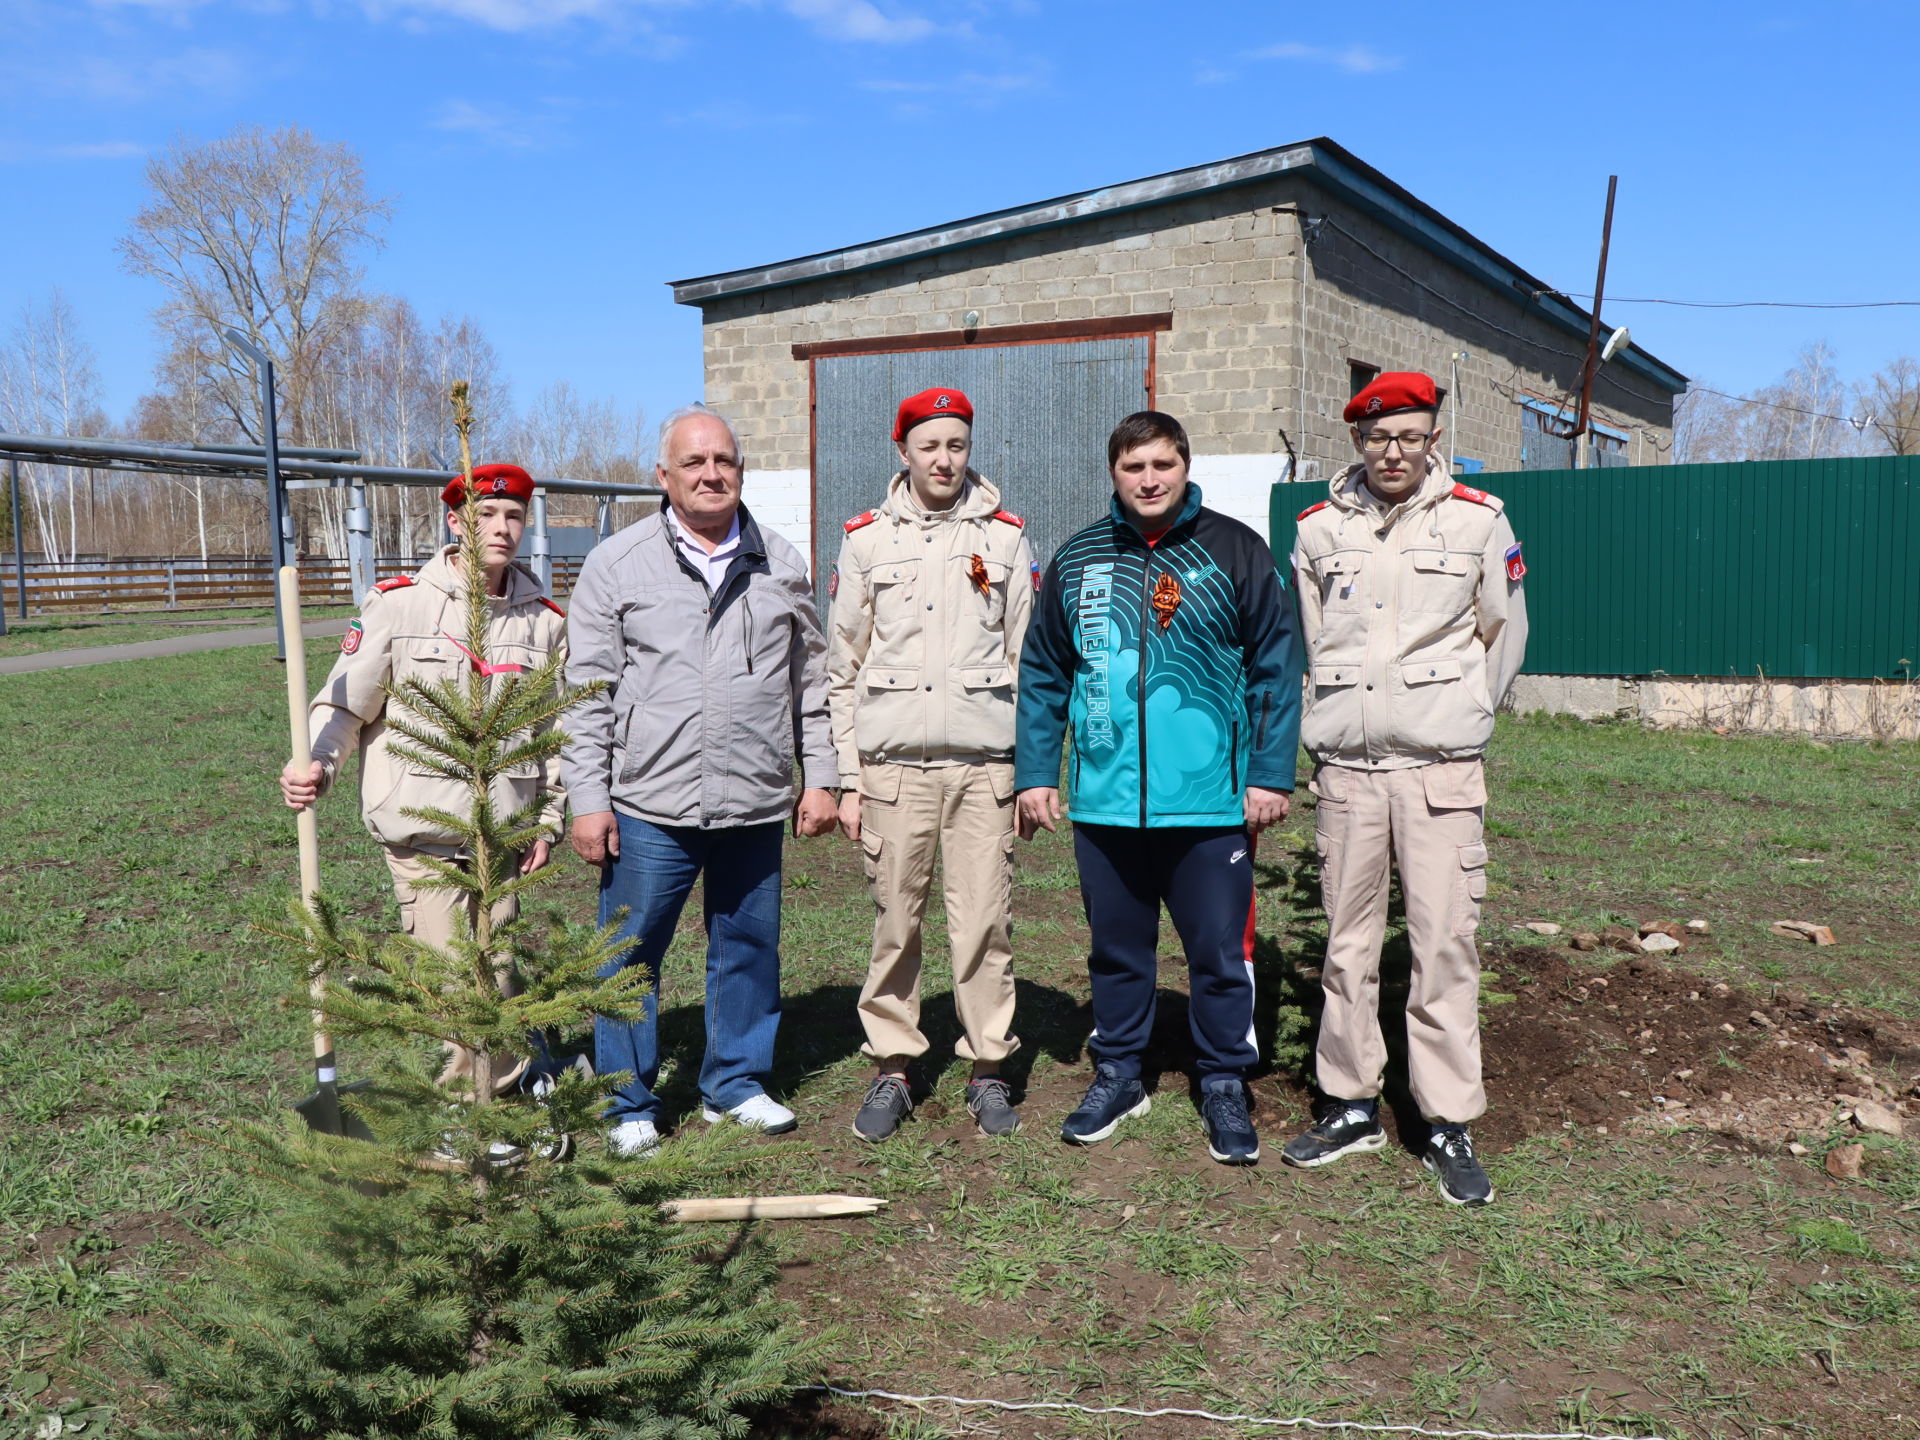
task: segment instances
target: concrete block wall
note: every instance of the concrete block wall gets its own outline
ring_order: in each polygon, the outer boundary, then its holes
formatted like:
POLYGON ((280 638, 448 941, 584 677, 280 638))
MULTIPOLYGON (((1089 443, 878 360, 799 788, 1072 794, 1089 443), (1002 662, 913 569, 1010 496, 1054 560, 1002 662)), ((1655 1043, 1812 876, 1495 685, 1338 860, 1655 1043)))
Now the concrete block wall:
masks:
MULTIPOLYGON (((795 343, 960 331, 967 311, 978 311, 982 344, 995 327, 1172 312, 1172 329, 1156 336, 1156 403, 1186 423, 1199 463, 1195 475, 1224 509, 1265 531, 1265 485, 1285 472, 1283 426, 1304 463, 1295 479, 1317 485, 1354 457, 1340 411, 1350 394, 1349 360, 1389 369, 1424 369, 1449 385, 1449 353, 1470 351, 1457 385, 1457 450, 1495 470, 1519 467, 1521 395, 1558 396, 1572 386, 1585 342, 1292 174, 1253 184, 851 274, 711 301, 702 308, 707 399, 739 425, 752 470, 776 476, 782 533, 805 534, 809 457, 809 365, 791 355, 795 343), (1327 221, 1304 226, 1296 210, 1327 221)), ((1633 435, 1633 463, 1658 463, 1671 439, 1671 398, 1615 365, 1604 372, 1596 397, 1598 418, 1633 435)))
MULTIPOLYGON (((1304 455, 1322 465, 1350 463, 1353 450, 1340 414, 1350 394, 1350 361, 1387 369, 1424 370, 1451 391, 1455 454, 1479 459, 1490 472, 1521 467, 1520 399, 1526 395, 1555 402, 1576 389, 1586 338, 1566 331, 1435 257, 1367 215, 1308 196, 1307 206, 1327 222, 1309 230, 1306 325, 1310 400, 1304 455), (1469 353, 1453 385, 1449 356, 1462 349, 1469 353)), ((1663 464, 1671 444, 1672 396, 1617 362, 1602 367, 1594 389, 1596 420, 1629 436, 1629 464, 1663 464)))

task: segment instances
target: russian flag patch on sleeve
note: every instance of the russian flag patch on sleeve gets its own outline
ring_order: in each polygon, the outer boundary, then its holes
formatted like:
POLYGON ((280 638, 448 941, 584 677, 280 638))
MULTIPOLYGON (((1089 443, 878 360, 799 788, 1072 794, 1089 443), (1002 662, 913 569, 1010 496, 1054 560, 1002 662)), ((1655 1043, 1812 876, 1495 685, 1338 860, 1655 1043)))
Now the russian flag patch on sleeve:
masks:
POLYGON ((1517 543, 1505 551, 1506 574, 1510 582, 1519 582, 1527 572, 1522 556, 1522 546, 1517 543))

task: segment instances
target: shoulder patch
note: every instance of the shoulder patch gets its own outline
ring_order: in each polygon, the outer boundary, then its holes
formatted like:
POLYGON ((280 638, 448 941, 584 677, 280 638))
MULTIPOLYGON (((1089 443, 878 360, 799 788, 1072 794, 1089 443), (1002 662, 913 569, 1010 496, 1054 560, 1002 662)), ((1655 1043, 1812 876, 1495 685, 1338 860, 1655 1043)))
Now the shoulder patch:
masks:
POLYGON ((995 511, 990 518, 1001 521, 1016 528, 1022 528, 1025 524, 1021 517, 1003 508, 995 511))
POLYGON ((1330 505, 1331 500, 1322 500, 1300 512, 1296 519, 1296 524, 1330 505))
POLYGON ((412 586, 416 583, 414 578, 410 575, 399 575, 378 583, 372 588, 376 591, 383 593, 412 586))
POLYGON ((1455 483, 1451 492, 1452 497, 1481 505, 1497 507, 1499 503, 1488 493, 1461 483, 1455 483))
POLYGON ((540 604, 564 618, 566 612, 557 603, 547 596, 542 595, 537 597, 540 604))
POLYGON ((845 522, 844 527, 845 532, 850 534, 865 526, 874 522, 878 517, 877 511, 870 510, 845 522))

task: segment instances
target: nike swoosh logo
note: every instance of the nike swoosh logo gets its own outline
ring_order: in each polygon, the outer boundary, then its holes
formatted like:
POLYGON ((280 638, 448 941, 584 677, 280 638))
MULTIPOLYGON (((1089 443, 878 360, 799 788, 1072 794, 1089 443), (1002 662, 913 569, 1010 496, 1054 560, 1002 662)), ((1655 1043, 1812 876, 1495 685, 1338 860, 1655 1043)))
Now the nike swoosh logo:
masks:
POLYGON ((1239 849, 1230 858, 1229 864, 1237 863, 1246 858, 1248 852, 1244 849, 1239 849))

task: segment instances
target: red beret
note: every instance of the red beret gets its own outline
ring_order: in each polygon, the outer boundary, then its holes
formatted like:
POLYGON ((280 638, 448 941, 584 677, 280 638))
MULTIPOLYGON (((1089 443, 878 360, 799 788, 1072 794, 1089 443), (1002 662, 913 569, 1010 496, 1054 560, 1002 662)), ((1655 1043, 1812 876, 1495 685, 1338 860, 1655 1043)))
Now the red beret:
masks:
POLYGON ((907 398, 899 405, 893 437, 896 442, 902 441, 911 428, 926 420, 948 417, 960 418, 971 426, 975 415, 970 400, 961 390, 948 387, 935 387, 907 398))
POLYGON ((1386 415, 1416 410, 1438 411, 1439 399, 1435 382, 1426 374, 1415 372, 1384 372, 1355 395, 1345 408, 1342 416, 1349 424, 1386 415))
MULTIPOLYGON (((475 466, 472 473, 476 498, 481 499, 502 496, 526 503, 531 501, 534 489, 534 481, 527 471, 516 465, 504 463, 475 466)), ((462 504, 464 497, 463 479, 456 477, 444 489, 440 497, 449 508, 462 504)))

